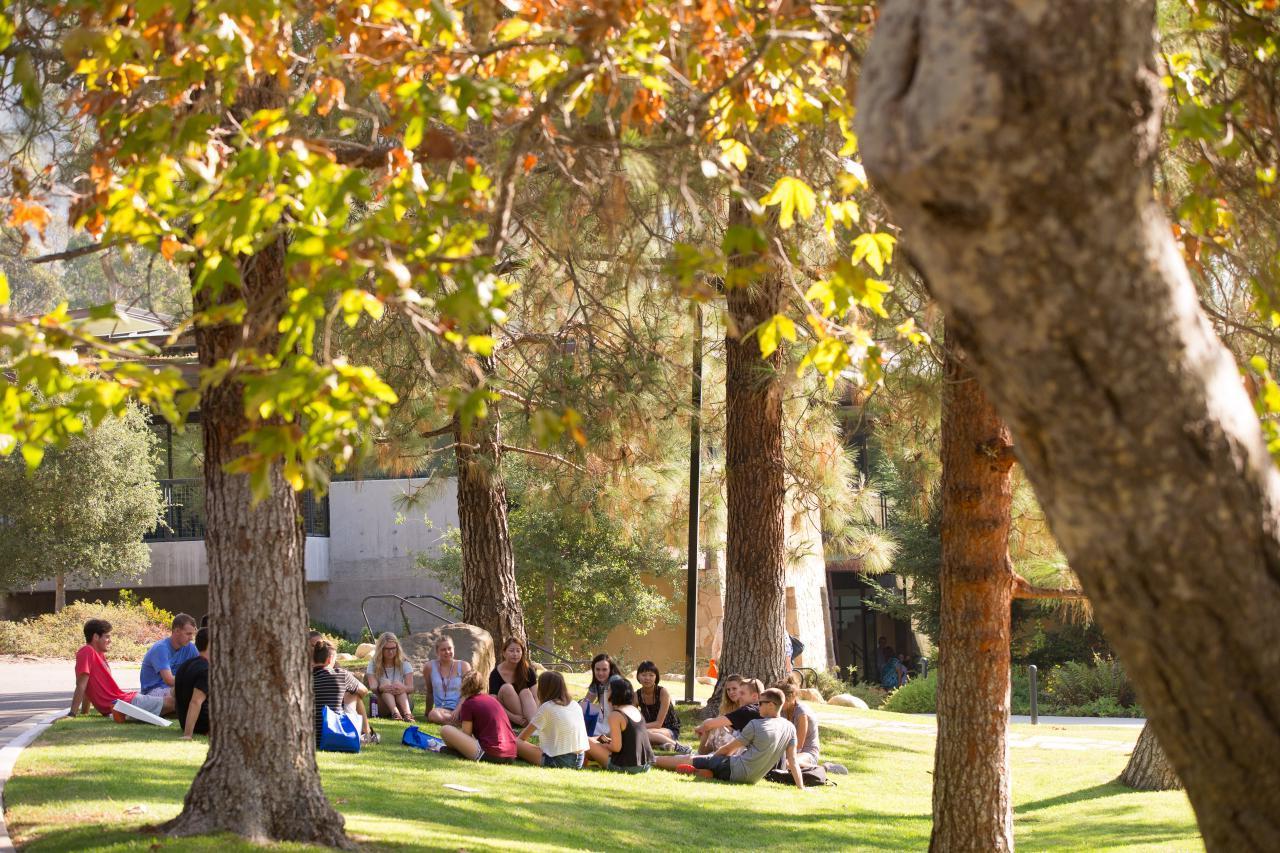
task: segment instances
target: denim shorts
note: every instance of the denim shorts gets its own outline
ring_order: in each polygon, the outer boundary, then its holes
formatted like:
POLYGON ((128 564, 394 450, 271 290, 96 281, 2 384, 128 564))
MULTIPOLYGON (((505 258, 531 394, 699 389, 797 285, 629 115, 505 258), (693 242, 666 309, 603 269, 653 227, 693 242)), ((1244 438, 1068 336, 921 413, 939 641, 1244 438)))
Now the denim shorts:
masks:
POLYGON ((542 766, 550 768, 581 769, 584 764, 584 754, 575 752, 554 756, 549 756, 544 753, 542 757, 542 766))
POLYGON ((690 761, 691 765, 697 769, 710 770, 716 779, 724 781, 730 781, 730 760, 728 756, 712 754, 693 756, 690 761))

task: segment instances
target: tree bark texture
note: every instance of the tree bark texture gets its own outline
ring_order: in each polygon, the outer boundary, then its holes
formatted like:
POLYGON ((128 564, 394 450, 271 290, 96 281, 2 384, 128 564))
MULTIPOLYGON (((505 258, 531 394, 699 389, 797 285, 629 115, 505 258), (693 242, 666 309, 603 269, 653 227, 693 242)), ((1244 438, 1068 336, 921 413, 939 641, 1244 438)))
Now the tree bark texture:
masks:
POLYGON ((54 613, 59 613, 66 607, 66 593, 65 574, 60 572, 55 575, 54 581, 55 585, 54 594, 54 613))
MULTIPOLYGON (((227 831, 257 841, 295 841, 351 848, 344 832, 344 820, 325 798, 315 760, 311 684, 306 642, 308 623, 305 603, 304 539, 297 497, 273 464, 269 498, 254 506, 248 475, 226 473, 224 466, 247 451, 235 440, 249 429, 241 384, 230 380, 206 389, 201 402, 205 454, 204 475, 211 642, 211 726, 209 751, 186 796, 182 813, 163 827, 172 835, 184 836, 227 831)), ((271 298, 285 289, 283 238, 243 262, 244 296, 250 308, 243 326, 196 327, 200 362, 204 369, 232 356, 256 331, 265 329, 263 347, 273 346, 281 299, 271 298)), ((208 293, 197 293, 197 309, 211 307, 208 293)))
POLYGON ((1183 786, 1155 735, 1149 722, 1143 728, 1128 762, 1118 780, 1123 785, 1141 791, 1155 791, 1180 790, 1183 786))
POLYGON ((506 491, 501 469, 500 426, 496 412, 491 410, 488 418, 463 427, 459 418, 455 426, 458 512, 461 536, 463 621, 488 630, 498 645, 513 637, 526 642, 526 629, 516 581, 514 556, 509 534, 506 491))
POLYGON ((885 6, 863 68, 858 108, 860 145, 867 170, 903 229, 907 248, 954 327, 964 329, 973 370, 1012 430, 1018 453, 1063 550, 1130 674, 1167 756, 1186 787, 1210 850, 1272 850, 1280 833, 1280 537, 1280 474, 1267 452, 1259 424, 1230 354, 1214 336, 1152 190, 1163 94, 1154 52, 1154 0, 925 0, 885 6))
POLYGON ((1010 702, 1011 595, 1014 577, 1007 557, 1012 495, 1009 431, 967 367, 963 335, 948 326, 946 333, 947 360, 942 413, 941 452, 942 470, 939 673, 931 851, 1008 851, 1013 849, 1011 797, 1007 736, 1010 702))
MULTIPOLYGON (((750 333, 781 310, 783 281, 763 255, 734 258, 737 266, 761 266, 765 271, 726 291, 731 326, 726 337, 726 458, 727 532, 723 642, 717 670, 723 675, 738 673, 763 680, 766 686, 780 679, 785 672, 785 493, 781 379, 782 349, 762 359, 758 338, 750 333)), ((730 205, 730 224, 749 223, 749 213, 736 198, 730 205)), ((721 687, 718 682, 712 703, 717 708, 721 687)))

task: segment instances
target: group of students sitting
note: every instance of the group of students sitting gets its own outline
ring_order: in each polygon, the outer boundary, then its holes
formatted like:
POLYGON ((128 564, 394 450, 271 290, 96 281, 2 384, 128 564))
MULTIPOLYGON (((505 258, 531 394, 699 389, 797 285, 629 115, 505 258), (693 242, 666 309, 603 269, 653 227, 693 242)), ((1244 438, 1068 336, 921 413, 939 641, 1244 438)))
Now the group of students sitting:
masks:
POLYGON ((210 704, 209 693, 210 632, 206 624, 197 629, 196 620, 188 614, 178 613, 173 620, 169 637, 158 640, 147 651, 140 667, 140 690, 128 692, 120 688, 105 657, 112 644, 112 625, 104 619, 89 619, 83 626, 85 645, 77 652, 75 664, 76 685, 69 713, 73 717, 94 708, 104 716, 111 716, 118 722, 126 722, 127 716, 115 708, 118 699, 156 716, 175 715, 182 726, 182 737, 189 740, 195 734, 207 734, 209 730, 210 704))
MULTIPOLYGON (((637 669, 638 689, 621 674, 615 661, 603 652, 592 659, 590 684, 582 700, 574 702, 563 676, 552 670, 535 675, 525 645, 515 637, 504 642, 500 660, 487 677, 456 657, 453 640, 443 635, 421 673, 428 688, 427 720, 439 725, 449 752, 465 759, 505 764, 520 760, 545 767, 581 769, 588 761, 612 771, 634 774, 657 768, 738 783, 754 783, 776 768, 789 772, 797 787, 804 787, 803 771, 820 764, 817 721, 797 699, 797 685, 790 679, 766 689, 759 680, 731 674, 725 678, 720 715, 698 724, 699 753, 680 741, 680 719, 655 663, 644 660, 637 669), (655 755, 655 748, 674 754, 655 755)), ((94 709, 121 722, 127 718, 113 707, 118 699, 156 715, 175 714, 183 726, 183 738, 208 733, 210 632, 185 613, 173 619, 170 636, 154 643, 143 659, 138 692, 126 692, 117 685, 105 657, 111 646, 111 624, 96 618, 84 623, 85 644, 76 656, 76 686, 70 716, 94 709)), ((358 715, 364 743, 378 743, 379 736, 369 725, 370 712, 406 722, 416 721, 411 709, 415 672, 394 633, 380 635, 364 682, 336 664, 336 648, 314 630, 309 637, 317 744, 325 708, 358 715)))
MULTIPOLYGON (((797 698, 797 685, 789 679, 768 689, 758 680, 730 674, 725 681, 720 715, 697 726, 699 753, 680 741, 680 720, 669 692, 660 683, 660 669, 650 660, 637 667, 638 688, 622 676, 615 661, 605 653, 592 659, 592 680, 582 700, 574 702, 562 674, 550 670, 535 675, 525 644, 514 638, 505 641, 497 664, 487 677, 456 658, 453 640, 443 635, 421 673, 428 694, 426 720, 438 724, 449 753, 469 760, 505 764, 520 760, 544 767, 580 769, 590 761, 607 770, 636 774, 654 767, 732 782, 753 783, 777 767, 789 771, 796 786, 804 787, 802 772, 820 763, 818 724, 797 698), (674 753, 655 756, 655 749, 674 753)), ((317 690, 317 739, 324 700, 336 711, 342 698, 360 703, 367 694, 375 697, 383 716, 414 723, 411 705, 415 673, 394 634, 381 634, 366 672, 367 687, 332 674, 333 647, 317 637, 316 678, 330 687, 324 694, 317 690)), ((356 708, 367 732, 367 714, 356 708)))

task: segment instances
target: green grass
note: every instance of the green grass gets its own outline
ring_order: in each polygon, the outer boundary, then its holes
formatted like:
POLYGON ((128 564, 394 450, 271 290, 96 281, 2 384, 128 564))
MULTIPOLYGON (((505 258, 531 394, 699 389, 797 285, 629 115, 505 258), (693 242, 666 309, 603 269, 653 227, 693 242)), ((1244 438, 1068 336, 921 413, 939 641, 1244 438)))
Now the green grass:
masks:
MULTIPOLYGON (((358 755, 319 754, 326 791, 347 819, 347 829, 367 850, 649 849, 660 845, 711 849, 771 845, 787 849, 924 850, 928 841, 933 738, 929 735, 823 726, 823 756, 849 765, 850 776, 834 777, 839 786, 801 792, 764 782, 748 787, 698 781, 658 770, 637 777, 594 771, 548 771, 527 766, 474 765, 400 746, 398 723, 378 722, 384 742, 358 755), (478 794, 462 794, 441 787, 450 781, 481 789, 478 794)), ((233 838, 166 840, 145 829, 178 813, 188 783, 204 757, 204 742, 182 743, 173 729, 118 725, 95 717, 60 721, 23 754, 4 797, 11 834, 30 851, 117 850, 254 850, 233 838)), ((1136 793, 1111 783, 1125 763, 1124 752, 1080 752, 1013 749, 1016 843, 1025 850, 1203 850, 1186 797, 1180 793, 1136 793)), ((1137 732, 1077 727, 1069 731, 1041 726, 1041 734, 1136 739, 1137 732)), ((921 721, 908 715, 848 711, 870 719, 921 721)))

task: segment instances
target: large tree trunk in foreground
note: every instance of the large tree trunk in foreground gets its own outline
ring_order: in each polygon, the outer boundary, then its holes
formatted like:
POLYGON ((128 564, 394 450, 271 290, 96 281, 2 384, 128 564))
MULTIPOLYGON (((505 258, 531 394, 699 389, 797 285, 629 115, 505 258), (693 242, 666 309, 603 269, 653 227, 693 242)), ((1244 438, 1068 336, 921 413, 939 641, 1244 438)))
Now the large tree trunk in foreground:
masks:
POLYGON ((1160 745, 1150 724, 1148 722, 1142 729, 1129 761, 1118 779, 1120 783, 1136 790, 1149 791, 1177 790, 1182 788, 1181 782, 1160 745))
MULTIPOLYGON (((306 652, 307 617, 304 596, 304 543, 297 497, 282 477, 278 462, 270 467, 270 497, 254 506, 248 475, 226 473, 224 466, 246 453, 246 446, 234 443, 250 426, 244 411, 243 387, 237 382, 225 382, 207 389, 202 398, 208 584, 211 631, 211 701, 215 702, 207 757, 188 791, 182 813, 164 827, 168 833, 181 836, 228 831, 256 841, 294 841, 349 847, 343 820, 324 796, 315 760, 310 668, 306 652)), ((277 317, 269 310, 250 311, 244 326, 197 327, 201 367, 207 368, 232 355, 255 330, 269 329, 261 346, 272 347, 277 317)), ((281 300, 267 297, 284 289, 284 243, 282 238, 242 264, 246 302, 251 306, 278 305, 281 300)), ((198 293, 197 309, 209 308, 207 293, 198 293)))
POLYGON ((1064 552, 1131 675, 1154 729, 1191 798, 1208 848, 1231 851, 1273 849, 1280 832, 1280 533, 1280 480, 1232 358, 1212 332, 1151 188, 1163 94, 1155 57, 1153 0, 1062 0, 1050 4, 1009 0, 899 0, 885 7, 863 69, 858 116, 863 161, 902 227, 910 251, 951 320, 965 330, 974 372, 1012 429, 1017 451, 1064 552))
MULTIPOLYGON (((783 282, 764 257, 754 256, 734 258, 735 267, 764 266, 764 272, 728 288, 727 299, 731 327, 726 337, 726 455, 727 533, 723 643, 717 670, 723 675, 736 673, 761 679, 767 685, 783 677, 785 666, 785 494, 782 415, 781 349, 762 359, 758 338, 751 332, 780 311, 783 282)), ((750 221, 745 206, 737 200, 731 201, 730 224, 750 221)), ((711 705, 718 708, 721 687, 718 683, 711 705)))
POLYGON ((963 336, 948 325, 946 336, 947 356, 941 439, 942 478, 939 673, 931 851, 1005 851, 1013 849, 1011 798, 1007 734, 1010 705, 1010 616, 1013 576, 1007 555, 1012 491, 1010 472, 1012 457, 1008 430, 966 366, 963 336))
MULTIPOLYGON (((499 421, 494 410, 486 420, 474 422, 464 429, 459 418, 455 425, 458 511, 461 537, 463 620, 489 631, 496 645, 512 637, 526 641, 526 629, 516 581, 514 556, 509 534, 505 485, 502 475, 499 421)), ((501 660, 501 648, 496 653, 501 660)))

